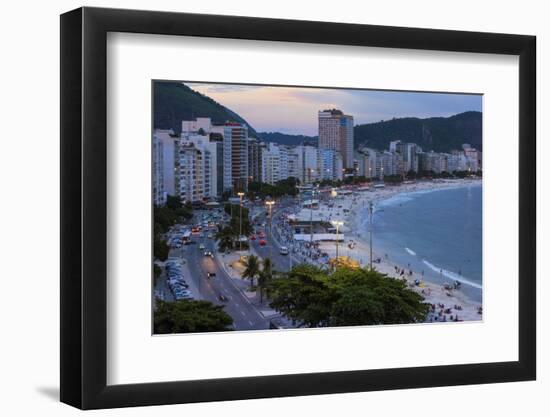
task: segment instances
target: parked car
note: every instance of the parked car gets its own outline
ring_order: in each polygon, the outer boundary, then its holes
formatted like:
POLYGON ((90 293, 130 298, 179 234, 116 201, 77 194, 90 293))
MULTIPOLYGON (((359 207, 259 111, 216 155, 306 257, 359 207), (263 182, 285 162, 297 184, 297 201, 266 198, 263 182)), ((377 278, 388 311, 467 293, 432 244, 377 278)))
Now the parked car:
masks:
POLYGON ((201 250, 204 250, 205 248, 205 246, 202 242, 199 246, 200 251, 201 250))
POLYGON ((263 239, 262 238, 259 242, 259 245, 262 246, 266 246, 266 241, 263 239))

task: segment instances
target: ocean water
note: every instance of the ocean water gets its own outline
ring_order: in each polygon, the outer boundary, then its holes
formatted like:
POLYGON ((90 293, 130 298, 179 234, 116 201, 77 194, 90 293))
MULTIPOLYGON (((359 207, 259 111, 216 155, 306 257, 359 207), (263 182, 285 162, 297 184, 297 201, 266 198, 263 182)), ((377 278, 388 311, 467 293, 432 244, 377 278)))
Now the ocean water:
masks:
MULTIPOLYGON (((473 300, 481 302, 482 296, 482 188, 480 184, 457 188, 423 191, 400 194, 376 204, 373 219, 373 248, 375 253, 387 255, 389 261, 411 269, 417 277, 423 273, 426 280, 438 283, 453 283, 456 279, 462 283, 461 290, 473 300)), ((362 216, 361 234, 366 237, 368 232, 368 210, 362 216)))

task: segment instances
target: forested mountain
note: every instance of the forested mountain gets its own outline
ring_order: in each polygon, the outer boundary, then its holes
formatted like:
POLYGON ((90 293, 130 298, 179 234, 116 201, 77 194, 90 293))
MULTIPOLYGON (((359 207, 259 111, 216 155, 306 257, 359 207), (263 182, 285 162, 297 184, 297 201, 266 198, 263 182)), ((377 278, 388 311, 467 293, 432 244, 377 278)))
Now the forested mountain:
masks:
POLYGON ((156 81, 154 84, 154 127, 162 129, 173 129, 178 135, 181 131, 181 124, 182 120, 191 120, 197 117, 210 117, 213 123, 223 123, 227 121, 246 123, 249 128, 249 136, 256 137, 256 132, 250 124, 239 115, 210 98, 195 91, 180 82, 156 81))
POLYGON ((482 149, 482 113, 471 111, 448 117, 436 117, 423 119, 415 118, 402 118, 355 126, 354 131, 355 148, 366 146, 376 149, 388 149, 390 141, 398 140, 415 143, 421 146, 424 151, 447 152, 454 149, 459 149, 463 143, 470 143, 474 148, 482 149))

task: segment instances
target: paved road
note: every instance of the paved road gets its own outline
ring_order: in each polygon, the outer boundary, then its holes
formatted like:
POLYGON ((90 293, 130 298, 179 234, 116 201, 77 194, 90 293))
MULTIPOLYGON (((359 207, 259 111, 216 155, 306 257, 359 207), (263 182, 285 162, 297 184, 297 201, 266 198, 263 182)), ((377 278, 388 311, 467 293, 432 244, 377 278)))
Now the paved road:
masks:
MULTIPOLYGON (((259 227, 266 234, 266 246, 260 246, 259 239, 252 241, 252 246, 259 255, 263 257, 271 257, 275 270, 283 272, 288 272, 291 268, 291 266, 296 264, 296 261, 293 262, 290 255, 280 255, 280 247, 277 242, 281 241, 281 237, 277 235, 275 225, 281 213, 282 209, 288 207, 293 203, 290 200, 284 201, 279 200, 278 203, 273 211, 273 233, 275 236, 275 241, 270 234, 270 227, 269 217, 263 209, 262 212, 256 219, 261 223, 265 223, 266 227, 259 227)), ((259 228, 256 225, 255 229, 259 228)))
POLYGON ((252 306, 239 289, 237 289, 229 276, 215 258, 204 256, 204 250, 208 250, 214 252, 216 243, 215 240, 195 235, 192 239, 193 244, 185 245, 181 250, 181 255, 186 261, 187 266, 190 272, 190 277, 200 292, 202 298, 215 304, 220 305, 224 305, 226 311, 234 320, 235 330, 256 330, 269 328, 269 320, 266 319, 252 306), (220 301, 219 297, 221 294, 227 298, 226 302, 220 301), (216 274, 212 278, 207 278, 208 272, 216 274), (205 249, 198 249, 201 243, 205 245, 205 249))

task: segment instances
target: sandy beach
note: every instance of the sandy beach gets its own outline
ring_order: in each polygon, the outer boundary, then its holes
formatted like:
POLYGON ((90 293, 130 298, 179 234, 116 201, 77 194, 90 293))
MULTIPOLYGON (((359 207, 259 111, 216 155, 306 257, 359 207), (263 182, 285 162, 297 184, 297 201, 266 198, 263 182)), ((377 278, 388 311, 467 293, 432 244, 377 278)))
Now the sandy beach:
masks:
MULTIPOLYGON (((337 197, 337 203, 331 206, 326 202, 321 202, 317 212, 320 217, 329 220, 342 220, 344 224, 340 230, 346 238, 339 246, 339 256, 345 256, 349 255, 363 266, 368 265, 370 248, 368 244, 369 236, 360 225, 364 220, 361 214, 370 201, 376 206, 380 202, 399 194, 459 187, 480 184, 480 180, 466 180, 448 180, 435 182, 421 182, 385 187, 337 197), (350 250, 348 245, 352 241, 355 246, 350 250)), ((448 280, 450 289, 441 284, 429 281, 429 277, 423 277, 419 271, 409 271, 406 266, 396 264, 391 259, 391 254, 378 253, 374 244, 373 251, 373 259, 380 261, 373 264, 374 269, 394 278, 406 279, 410 288, 420 293, 426 301, 435 307, 428 320, 433 321, 452 321, 457 319, 461 321, 468 321, 481 320, 482 316, 479 312, 481 304, 470 299, 460 289, 453 289, 453 280, 448 280)), ((321 242, 318 251, 326 253, 331 257, 335 257, 336 247, 335 242, 321 242)))

